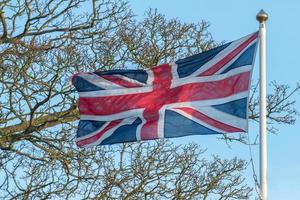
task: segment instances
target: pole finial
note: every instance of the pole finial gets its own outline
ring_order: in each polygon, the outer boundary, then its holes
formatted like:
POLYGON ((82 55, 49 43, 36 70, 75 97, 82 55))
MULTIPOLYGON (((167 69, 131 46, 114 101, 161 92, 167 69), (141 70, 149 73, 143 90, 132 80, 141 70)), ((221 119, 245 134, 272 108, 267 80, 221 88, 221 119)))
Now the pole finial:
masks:
POLYGON ((262 8, 256 16, 256 19, 261 23, 267 21, 268 17, 268 15, 262 8))

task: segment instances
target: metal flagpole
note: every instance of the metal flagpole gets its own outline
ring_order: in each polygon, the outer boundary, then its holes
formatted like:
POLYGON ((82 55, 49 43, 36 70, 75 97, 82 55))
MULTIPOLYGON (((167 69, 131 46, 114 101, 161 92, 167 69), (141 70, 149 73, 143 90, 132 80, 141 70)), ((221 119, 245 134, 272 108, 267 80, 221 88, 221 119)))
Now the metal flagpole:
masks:
POLYGON ((260 196, 261 200, 267 200, 267 143, 266 118, 266 33, 265 22, 267 21, 268 17, 267 13, 263 10, 262 10, 257 14, 256 18, 259 22, 260 45, 260 196))

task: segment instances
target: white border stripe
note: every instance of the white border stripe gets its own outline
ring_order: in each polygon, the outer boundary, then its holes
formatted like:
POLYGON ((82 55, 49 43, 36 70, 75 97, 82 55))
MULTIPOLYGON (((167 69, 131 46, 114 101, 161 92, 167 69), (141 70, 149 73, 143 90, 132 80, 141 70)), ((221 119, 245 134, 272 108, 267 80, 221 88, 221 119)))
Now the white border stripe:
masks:
POLYGON ((191 77, 187 77, 180 79, 174 80, 174 82, 172 82, 171 88, 177 87, 183 85, 191 83, 195 83, 208 82, 219 81, 230 77, 241 73, 251 71, 253 67, 252 65, 244 65, 246 66, 236 68, 231 70, 224 74, 218 74, 209 76, 191 77))
POLYGON ((97 97, 112 96, 125 95, 132 94, 143 93, 150 92, 154 89, 153 88, 152 86, 148 86, 146 87, 128 88, 121 89, 105 90, 92 91, 86 92, 79 92, 79 96, 82 97, 97 97))
POLYGON ((138 117, 142 120, 142 123, 139 125, 138 126, 136 132, 136 137, 137 141, 141 141, 141 130, 143 126, 146 122, 146 121, 142 115, 138 117))
POLYGON ((199 109, 201 107, 205 106, 218 105, 222 104, 236 100, 248 97, 248 91, 243 92, 239 93, 233 95, 222 98, 207 100, 196 101, 190 102, 185 102, 169 104, 164 106, 165 109, 170 109, 178 107, 191 107, 199 109))
POLYGON ((147 81, 147 85, 152 85, 152 84, 154 80, 154 75, 152 70, 150 69, 146 69, 148 70, 145 70, 148 75, 147 81))
POLYGON ((143 112, 144 109, 134 109, 132 110, 127 111, 116 113, 118 114, 106 115, 80 115, 80 120, 85 120, 102 121, 112 121, 120 119, 128 118, 132 117, 136 117, 140 116, 143 112))
POLYGON ((159 111, 159 118, 157 124, 158 122, 157 127, 157 134, 158 138, 164 138, 164 133, 165 117, 165 110, 164 105, 159 111))

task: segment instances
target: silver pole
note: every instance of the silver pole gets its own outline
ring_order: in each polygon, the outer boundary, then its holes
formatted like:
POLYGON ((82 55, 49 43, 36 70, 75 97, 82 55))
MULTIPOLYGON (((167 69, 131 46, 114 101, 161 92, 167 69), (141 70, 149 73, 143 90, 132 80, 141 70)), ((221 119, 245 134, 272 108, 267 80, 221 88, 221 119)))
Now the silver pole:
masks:
POLYGON ((265 22, 267 21, 268 17, 267 13, 263 10, 262 10, 257 14, 256 18, 259 22, 260 44, 260 190, 261 200, 267 200, 268 197, 267 192, 267 141, 266 118, 266 31, 265 22))

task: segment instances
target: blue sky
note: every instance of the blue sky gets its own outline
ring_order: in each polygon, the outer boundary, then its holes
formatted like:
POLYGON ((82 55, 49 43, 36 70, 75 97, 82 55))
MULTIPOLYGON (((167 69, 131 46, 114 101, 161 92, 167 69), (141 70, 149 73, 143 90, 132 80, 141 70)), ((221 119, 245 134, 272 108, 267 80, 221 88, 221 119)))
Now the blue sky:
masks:
MULTIPOLYGON (((231 41, 258 30, 258 23, 255 18, 258 11, 262 8, 269 14, 269 19, 267 23, 267 77, 268 82, 275 80, 279 83, 289 84, 291 86, 295 86, 297 82, 300 82, 300 73, 299 54, 300 39, 299 35, 300 31, 300 1, 295 0, 279 1, 247 0, 226 0, 228 1, 212 0, 207 1, 201 0, 174 0, 170 1, 154 0, 131 0, 129 2, 135 14, 142 18, 144 13, 150 8, 157 8, 159 12, 163 14, 168 18, 177 18, 184 22, 198 22, 202 20, 210 22, 211 26, 209 29, 216 41, 231 41)), ((268 187, 269 199, 276 200, 288 199, 289 200, 298 200, 300 188, 300 147, 299 143, 300 139, 300 117, 294 126, 279 125, 279 135, 268 134, 268 187)), ((204 148, 207 148, 207 155, 218 154, 225 158, 231 158, 235 156, 248 160, 250 159, 247 145, 233 144, 231 149, 224 142, 216 139, 215 136, 197 136, 195 137, 187 137, 186 142, 195 141, 204 148)), ((259 146, 253 147, 253 151, 257 175, 259 175, 258 167, 259 163, 259 146)), ((254 139, 258 131, 258 126, 250 123, 250 138, 254 139)), ((249 168, 246 173, 247 181, 252 187, 254 185, 251 168, 249 168)), ((257 57, 253 76, 253 80, 258 80, 258 55, 257 57)), ((300 112, 300 92, 293 97, 298 101, 296 107, 300 112)), ((177 139, 172 139, 177 143, 182 143, 182 138, 177 139)))

